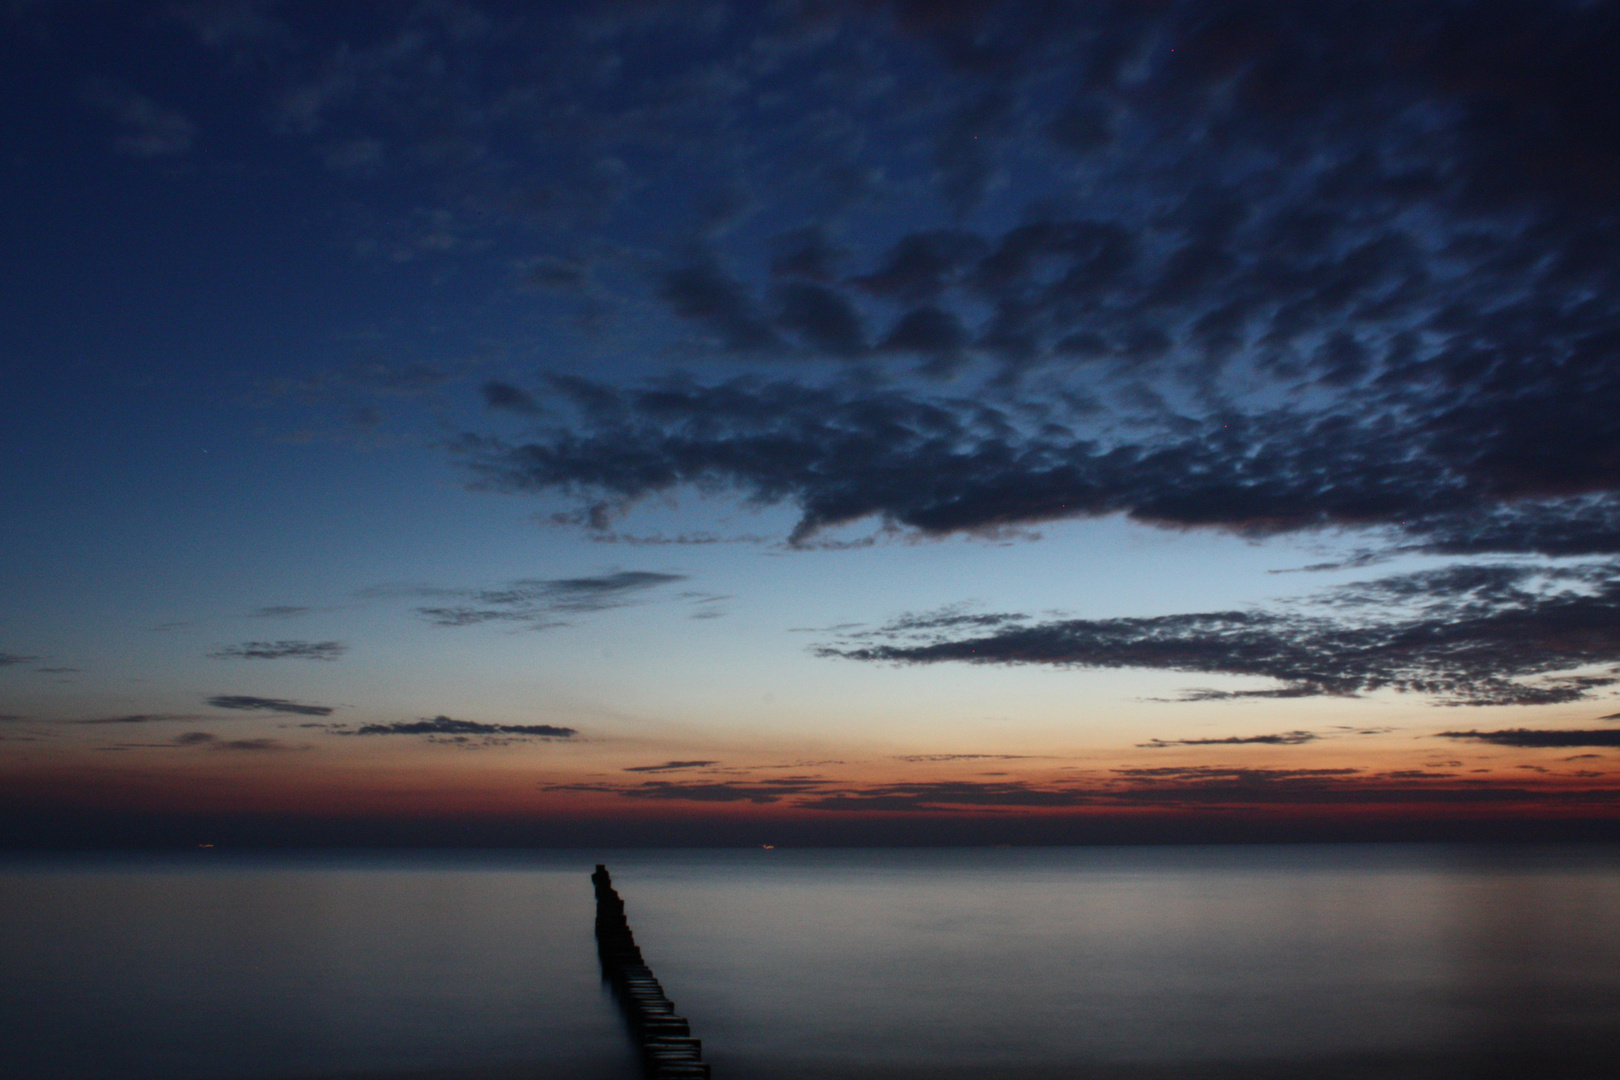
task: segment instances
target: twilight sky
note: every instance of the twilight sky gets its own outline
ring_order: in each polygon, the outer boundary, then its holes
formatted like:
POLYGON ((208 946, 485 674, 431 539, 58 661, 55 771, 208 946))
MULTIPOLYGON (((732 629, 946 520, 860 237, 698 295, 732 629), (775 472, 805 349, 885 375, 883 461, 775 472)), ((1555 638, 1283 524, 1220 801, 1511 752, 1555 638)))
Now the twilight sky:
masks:
POLYGON ((1528 826, 1612 831, 1620 804, 1620 150, 1620 3, 1549 0, 980 2, 560 3, 12 0, 0 13, 4 394, 0 396, 0 798, 6 843, 482 837, 746 842, 1324 835, 1455 824, 1492 836, 1528 826))

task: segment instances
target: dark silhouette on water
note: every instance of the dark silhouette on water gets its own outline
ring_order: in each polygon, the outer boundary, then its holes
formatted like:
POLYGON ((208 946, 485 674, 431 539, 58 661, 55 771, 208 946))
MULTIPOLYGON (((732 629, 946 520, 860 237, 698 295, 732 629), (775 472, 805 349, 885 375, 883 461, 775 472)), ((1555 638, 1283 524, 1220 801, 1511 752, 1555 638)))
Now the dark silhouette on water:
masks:
POLYGON ((624 902, 613 887, 605 865, 597 864, 592 880, 597 904, 595 928, 603 977, 610 984, 629 1025, 630 1031, 640 1050, 647 1076, 656 1080, 695 1080, 710 1077, 709 1066, 701 1060, 701 1042, 692 1036, 686 1019, 678 1015, 650 968, 645 964, 626 919, 624 902))

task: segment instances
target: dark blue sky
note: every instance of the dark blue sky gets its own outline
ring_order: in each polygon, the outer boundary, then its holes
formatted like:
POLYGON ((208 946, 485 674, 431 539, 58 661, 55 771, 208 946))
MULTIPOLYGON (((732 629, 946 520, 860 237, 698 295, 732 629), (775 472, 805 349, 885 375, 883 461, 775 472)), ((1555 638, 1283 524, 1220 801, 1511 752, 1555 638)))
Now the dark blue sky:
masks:
POLYGON ((168 776, 184 811, 284 808, 299 790, 333 814, 415 805, 413 812, 780 813, 1136 812, 1146 806, 1503 806, 1502 814, 1611 814, 1620 660, 1620 74, 1620 9, 1579 2, 1262 3, 332 4, 181 0, 163 4, 14 2, 2 17, 5 392, 0 484, 11 519, 0 541, 0 749, 28 808, 61 804, 89 776, 135 808, 168 776))

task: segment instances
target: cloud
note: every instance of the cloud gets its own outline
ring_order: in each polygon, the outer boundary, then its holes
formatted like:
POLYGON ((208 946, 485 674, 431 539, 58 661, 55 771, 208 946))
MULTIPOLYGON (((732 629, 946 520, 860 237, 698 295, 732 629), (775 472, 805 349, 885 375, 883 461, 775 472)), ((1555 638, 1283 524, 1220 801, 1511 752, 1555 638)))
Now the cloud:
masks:
POLYGON ((331 707, 298 703, 285 699, 267 698, 243 695, 217 695, 206 699, 207 704, 216 708, 249 711, 265 711, 277 713, 316 716, 328 716, 335 710, 331 707))
POLYGON ((179 714, 128 714, 116 716, 78 720, 74 723, 89 725, 129 725, 164 722, 195 721, 204 718, 196 716, 179 714))
POLYGON ((346 644, 335 641, 314 642, 297 640, 280 640, 276 641, 254 641, 223 647, 209 654, 210 657, 224 659, 281 659, 288 658, 327 661, 335 661, 349 648, 346 644))
MULTIPOLYGON (((487 485, 611 506, 688 487, 800 511, 795 540, 865 517, 920 536, 972 533, 1117 513, 1156 527, 1226 529, 1257 536, 1328 528, 1366 530, 1370 541, 1438 553, 1620 554, 1620 489, 1611 449, 1620 439, 1620 369, 1610 362, 1616 321, 1620 99, 1607 59, 1620 44, 1620 22, 1602 5, 1503 0, 1488 7, 1423 0, 1354 19, 1345 6, 1215 2, 1171 5, 962 5, 953 19, 825 17, 836 30, 813 36, 787 11, 750 20, 748 38, 823 72, 785 96, 751 54, 669 38, 660 82, 693 88, 689 109, 643 101, 644 129, 608 123, 620 146, 680 130, 692 189, 757 191, 782 228, 765 245, 715 237, 646 273, 633 310, 658 309, 694 364, 717 364, 690 382, 595 386, 595 400, 519 439, 473 433, 457 445, 487 485), (907 109, 857 108, 895 84, 910 87, 907 109), (745 122, 739 102, 778 99, 770 124, 745 122), (919 359, 925 375, 957 378, 950 395, 900 369, 919 359), (885 208, 861 207, 861 188, 887 190, 885 208), (768 374, 727 379, 740 361, 768 374)), ((676 190, 659 168, 623 155, 644 190, 676 190)), ((581 118, 603 104, 581 91, 566 98, 581 118)), ((702 222, 684 217, 658 235, 697 235, 702 222)), ((618 66, 616 96, 645 84, 618 66)), ((613 18, 619 42, 648 31, 613 18)))
POLYGON ((196 126, 182 114, 109 79, 94 79, 85 87, 84 100, 110 114, 122 130, 112 143, 118 153, 145 158, 171 157, 185 154, 191 149, 196 133, 196 126))
POLYGON ((364 725, 354 731, 343 733, 363 736, 390 735, 467 736, 525 736, 552 739, 567 739, 579 734, 576 729, 550 725, 493 724, 453 719, 442 715, 417 721, 385 724, 373 723, 364 725))
POLYGON ((1615 794, 1612 786, 1569 787, 1563 779, 1542 787, 1505 786, 1495 779, 1462 777, 1453 772, 1428 769, 1373 771, 1351 767, 1297 768, 1182 766, 1120 768, 1056 783, 1016 779, 928 781, 864 784, 800 775, 773 780, 646 781, 636 784, 591 783, 544 786, 543 790, 596 793, 635 800, 784 804, 797 809, 834 812, 965 813, 1010 810, 1140 809, 1145 810, 1429 805, 1611 804, 1615 794))
POLYGON ((1281 733, 1241 737, 1166 740, 1155 738, 1146 743, 1138 744, 1139 748, 1163 748, 1177 746, 1229 745, 1298 745, 1315 741, 1320 737, 1316 734, 1308 731, 1292 731, 1281 733))
POLYGON ((1531 705, 1577 701, 1619 681, 1612 669, 1620 663, 1620 569, 1608 563, 1555 566, 1498 565, 1452 567, 1347 584, 1276 610, 1237 610, 1126 618, 1029 621, 1020 616, 974 616, 968 623, 955 607, 930 616, 907 615, 884 627, 849 634, 843 643, 816 648, 818 656, 907 664, 948 662, 1158 669, 1269 677, 1286 684, 1277 689, 1191 692, 1189 700, 1253 697, 1346 696, 1383 689, 1420 694, 1450 705, 1531 705), (1604 674, 1556 674, 1591 665, 1611 665, 1604 674))
POLYGON ((1497 745, 1520 748, 1606 747, 1620 747, 1620 730, 1608 729, 1586 730, 1534 730, 1521 728, 1492 731, 1451 731, 1439 733, 1439 737, 1483 742, 1497 745))
POLYGON ((711 255, 702 254, 683 265, 666 270, 659 276, 659 294, 676 315, 697 325, 724 351, 741 353, 779 352, 785 347, 743 284, 728 275, 711 255))
POLYGON ((638 785, 624 786, 599 784, 548 785, 543 790, 556 791, 580 791, 612 794, 633 799, 665 801, 718 802, 749 802, 757 804, 777 803, 788 797, 816 791, 830 783, 821 779, 801 777, 784 777, 757 781, 723 781, 709 782, 645 781, 638 785))
POLYGON ((258 618, 293 618, 310 613, 316 609, 306 606, 284 605, 271 605, 257 608, 249 613, 249 617, 258 618))
POLYGON ((228 752, 281 752, 296 749, 272 738, 255 738, 231 740, 215 741, 209 744, 211 749, 228 752))
POLYGON ((1444 553, 1541 550, 1555 555, 1620 551, 1620 510, 1603 500, 1558 500, 1553 491, 1518 490, 1510 506, 1481 478, 1471 479, 1429 454, 1395 414, 1371 409, 1324 414, 1218 412, 1202 420, 1180 418, 1173 431, 1089 436, 1081 433, 1095 404, 1078 399, 950 398, 864 382, 820 385, 745 377, 708 385, 671 380, 633 389, 573 380, 556 386, 577 414, 575 424, 526 441, 469 432, 453 446, 482 487, 513 492, 580 492, 607 503, 628 503, 687 486, 705 490, 735 490, 758 504, 793 503, 801 514, 790 540, 801 544, 826 529, 869 518, 926 536, 1004 529, 1063 519, 1121 514, 1147 524, 1180 528, 1219 528, 1259 535, 1332 527, 1381 528, 1409 534, 1412 547, 1444 553))
POLYGON ((622 771, 637 773, 656 773, 704 767, 719 764, 716 760, 692 760, 690 761, 669 761, 656 765, 627 767, 622 771))
POLYGON ((524 414, 533 414, 539 411, 538 404, 528 392, 509 383, 494 380, 484 383, 481 389, 485 403, 489 408, 524 414))
POLYGON ((776 325, 798 337, 804 344, 820 354, 847 359, 861 356, 866 350, 863 328, 856 310, 848 300, 826 286, 796 282, 779 286, 774 293, 777 306, 776 325))
POLYGON ((912 763, 927 763, 986 760, 1013 760, 1026 759, 1031 755, 985 754, 916 754, 898 756, 894 759, 912 763))
POLYGON ((1127 783, 1111 797, 1118 804, 1151 807, 1234 806, 1460 804, 1494 803, 1499 804, 1608 800, 1614 793, 1603 789, 1587 791, 1555 791, 1507 787, 1488 780, 1470 781, 1449 774, 1417 770, 1398 770, 1379 774, 1351 768, 1289 769, 1198 767, 1130 768, 1113 771, 1127 783))
POLYGON ((588 614, 640 603, 644 595, 659 587, 688 580, 687 575, 645 571, 619 571, 600 575, 551 579, 517 579, 493 588, 472 589, 409 585, 376 586, 360 594, 368 598, 404 596, 467 601, 418 607, 416 613, 439 626, 465 626, 493 622, 522 623, 535 630, 566 624, 561 616, 588 614))
POLYGON ((0 667, 18 665, 37 661, 39 657, 28 655, 17 654, 0 651, 0 667))
POLYGON ((922 783, 904 783, 841 791, 806 800, 801 804, 809 809, 832 811, 935 811, 966 808, 1059 808, 1086 805, 1097 801, 1097 793, 1082 790, 1044 787, 1025 782, 939 781, 922 783))
MULTIPOLYGON (((1613 462, 1620 382, 1612 363, 1620 113, 1612 66, 1620 24, 1605 4, 1423 0, 1353 16, 1346 5, 1042 3, 891 5, 886 18, 850 5, 719 6, 683 20, 664 8, 475 19, 448 5, 376 12, 340 33, 310 14, 241 5, 179 16, 202 40, 266 79, 265 111, 319 155, 416 169, 447 195, 406 238, 370 237, 380 254, 453 257, 536 227, 556 233, 561 246, 521 264, 542 284, 573 290, 611 222, 624 278, 618 305, 654 340, 678 335, 695 363, 859 362, 860 377, 821 404, 762 388, 753 421, 713 409, 728 383, 709 375, 710 400, 678 414, 628 390, 616 416, 585 415, 505 446, 483 441, 470 459, 494 485, 609 503, 691 485, 803 511, 798 537, 868 515, 927 536, 1119 513, 1156 525, 1269 533, 1330 527, 1369 529, 1434 552, 1618 553, 1620 513, 1613 462), (919 359, 925 373, 962 379, 956 399, 884 374, 919 359), (614 214, 631 191, 662 193, 655 226, 614 214), (773 236, 714 228, 755 204, 773 236), (501 77, 508 52, 533 58, 521 76, 501 77), (1000 428, 976 424, 975 402, 1003 414, 1000 428), (949 413, 959 435, 921 420, 929 410, 949 413)), ((137 153, 183 148, 191 122, 125 89, 102 84, 90 95, 123 123, 137 153)), ((485 385, 486 403, 521 414, 541 394, 504 380, 485 385)), ((827 391, 799 367, 784 384, 827 391)))
POLYGON ((179 734, 172 740, 176 745, 185 746, 195 746, 215 742, 216 736, 211 733, 200 731, 192 731, 179 734))

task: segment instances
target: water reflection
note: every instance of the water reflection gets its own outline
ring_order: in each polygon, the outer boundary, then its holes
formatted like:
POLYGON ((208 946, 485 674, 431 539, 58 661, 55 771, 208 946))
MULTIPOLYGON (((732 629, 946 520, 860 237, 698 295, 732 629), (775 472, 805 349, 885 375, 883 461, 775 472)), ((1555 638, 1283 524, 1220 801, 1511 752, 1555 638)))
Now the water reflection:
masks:
POLYGON ((684 988, 686 1011, 708 1031, 717 1070, 743 1077, 931 1066, 938 1069, 1101 1070, 1097 1075, 1219 1074, 1223 1070, 1277 1069, 1280 1075, 1357 1075, 1364 1068, 1433 1076, 1492 1075, 1506 1052, 1550 1075, 1584 1075, 1588 1053, 1620 1036, 1620 943, 1616 939, 1620 879, 1611 850, 1473 861, 1459 848, 1340 848, 819 853, 715 866, 703 877, 661 857, 621 866, 618 876, 668 985, 684 988))
POLYGON ((591 863, 609 862, 649 962, 697 1029, 720 1080, 832 1077, 1106 1077, 1135 1080, 1205 1077, 1606 1077, 1620 1034, 1620 862, 1617 849, 1296 848, 869 851, 596 852, 293 861, 14 863, 0 880, 0 1005, 9 1031, 0 1043, 0 1074, 17 1077, 200 1080, 338 1075, 636 1077, 635 1058, 599 982, 592 933, 591 863))
POLYGON ((612 1014, 601 1000, 594 949, 589 939, 590 897, 573 859, 482 862, 476 860, 322 859, 201 865, 172 860, 31 868, 4 876, 0 906, 8 914, 0 934, 4 1016, 11 1036, 0 1041, 0 1076, 196 1080, 544 1063, 554 1075, 623 1078, 630 1057, 612 1014))

